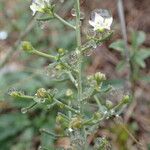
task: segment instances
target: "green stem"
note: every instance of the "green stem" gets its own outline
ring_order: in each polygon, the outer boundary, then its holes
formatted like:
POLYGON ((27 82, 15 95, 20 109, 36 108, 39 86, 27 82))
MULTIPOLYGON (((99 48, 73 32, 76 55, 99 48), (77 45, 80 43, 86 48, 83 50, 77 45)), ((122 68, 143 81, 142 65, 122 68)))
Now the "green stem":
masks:
MULTIPOLYGON (((55 104, 60 105, 65 108, 74 113, 79 115, 79 112, 75 109, 65 104, 59 100, 55 98, 54 97, 54 102, 55 100, 54 104, 57 103, 55 104)), ((17 96, 20 98, 30 99, 34 99, 34 96, 22 95, 17 96)), ((47 99, 48 99, 48 98, 47 97, 47 99)), ((36 104, 37 104, 37 103, 36 102, 36 104)), ((35 105, 35 104, 34 103, 34 105, 35 105)))
POLYGON ((23 95, 19 95, 16 97, 20 98, 27 99, 33 99, 33 96, 23 95))
POLYGON ((83 123, 84 127, 86 125, 93 125, 94 118, 92 117, 91 119, 87 120, 83 123))
POLYGON ((36 103, 38 102, 34 102, 34 103, 27 107, 25 108, 28 110, 29 110, 38 104, 36 103))
POLYGON ((40 132, 47 134, 55 138, 62 137, 64 136, 61 135, 57 135, 51 132, 46 130, 47 129, 41 129, 40 132))
MULTIPOLYGON (((80 2, 79 0, 75 0, 76 17, 76 34, 77 46, 79 53, 78 68, 78 97, 79 107, 83 106, 82 105, 81 103, 82 99, 82 56, 81 49, 82 51, 81 46, 81 36, 80 21, 80 2)), ((78 109, 81 111, 81 108, 78 109)))
POLYGON ((58 104, 56 103, 58 102, 55 102, 53 103, 49 105, 48 106, 49 111, 51 109, 58 104))
POLYGON ((76 70, 66 63, 64 62, 60 59, 61 60, 59 60, 64 67, 69 70, 75 73, 78 73, 77 70, 76 70))
POLYGON ((128 100, 125 98, 123 98, 117 105, 112 108, 113 110, 118 111, 121 107, 122 109, 122 106, 128 103, 129 103, 129 98, 128 100))
POLYGON ((69 77, 71 81, 74 85, 76 88, 78 85, 78 84, 76 80, 72 74, 71 72, 68 72, 69 77))
POLYGON ((94 98, 100 110, 102 111, 102 105, 99 100, 97 96, 95 95, 94 94, 94 98))
POLYGON ((75 31, 76 27, 71 24, 59 16, 58 14, 54 13, 54 17, 56 18, 64 24, 74 29, 75 31))
POLYGON ((79 112, 75 109, 67 105, 60 101, 55 98, 54 97, 54 101, 58 103, 57 104, 65 108, 74 113, 79 115, 79 112))
POLYGON ((52 55, 47 54, 36 50, 33 50, 32 53, 43 57, 52 59, 56 60, 56 57, 52 55))
POLYGON ((58 115, 62 116, 69 124, 70 118, 69 117, 59 112, 58 115))

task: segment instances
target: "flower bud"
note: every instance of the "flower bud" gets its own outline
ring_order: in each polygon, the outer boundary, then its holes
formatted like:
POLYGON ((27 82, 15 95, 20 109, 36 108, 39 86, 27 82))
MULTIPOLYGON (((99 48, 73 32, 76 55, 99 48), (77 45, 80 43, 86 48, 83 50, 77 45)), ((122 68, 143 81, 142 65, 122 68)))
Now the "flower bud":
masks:
POLYGON ((105 74, 101 73, 102 72, 99 72, 95 73, 94 77, 98 84, 99 83, 103 81, 107 79, 106 78, 105 74))
POLYGON ((34 49, 30 42, 26 41, 23 41, 21 45, 22 45, 22 49, 26 52, 32 52, 34 49))
POLYGON ((102 116, 103 115, 99 112, 95 112, 93 116, 94 119, 97 120, 101 118, 102 116))
POLYGON ((106 107, 109 109, 113 107, 113 103, 109 100, 107 100, 106 103, 106 107))
POLYGON ((9 95, 13 97, 19 97, 23 95, 21 92, 16 91, 12 91, 9 95))
POLYGON ((61 115, 57 115, 56 119, 56 123, 60 123, 64 120, 62 116, 61 115))
POLYGON ((64 55, 65 51, 63 48, 59 48, 58 51, 58 52, 60 55, 64 55))
POLYGON ((82 127, 83 123, 83 119, 79 116, 72 118, 71 123, 70 121, 69 127, 73 129, 80 129, 82 127))
POLYGON ((65 119, 67 118, 65 118, 60 114, 58 114, 56 118, 56 125, 58 125, 62 127, 62 128, 67 127, 68 127, 68 120, 65 119))
POLYGON ((64 67, 60 64, 59 64, 55 66, 55 69, 59 71, 61 71, 63 68, 64 67))
POLYGON ((114 107, 114 110, 118 110, 117 111, 121 108, 126 104, 129 103, 130 97, 127 95, 125 95, 122 99, 120 103, 114 107))
POLYGON ((46 98, 47 96, 47 91, 43 88, 39 88, 41 89, 38 89, 36 94, 38 98, 46 98))
POLYGON ((70 89, 69 88, 66 92, 66 95, 67 97, 71 97, 73 95, 73 91, 70 89))
POLYGON ((130 97, 127 95, 125 95, 122 100, 122 103, 126 104, 129 103, 130 97))
POLYGON ((65 104, 61 103, 57 105, 62 109, 66 108, 65 107, 65 104))

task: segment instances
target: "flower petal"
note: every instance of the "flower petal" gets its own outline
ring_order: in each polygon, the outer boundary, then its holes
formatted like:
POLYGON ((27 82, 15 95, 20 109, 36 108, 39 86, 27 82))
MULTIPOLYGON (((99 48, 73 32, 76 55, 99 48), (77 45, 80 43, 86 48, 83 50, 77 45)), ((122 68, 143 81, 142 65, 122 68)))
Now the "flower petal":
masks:
POLYGON ((92 27, 93 25, 93 30, 96 31, 97 30, 101 30, 105 29, 110 30, 111 25, 113 21, 113 18, 111 17, 107 18, 109 17, 102 17, 100 13, 96 12, 94 14, 94 18, 91 19, 93 20, 89 20, 89 23, 92 27))
POLYGON ((90 20, 89 19, 89 24, 94 27, 95 26, 95 22, 90 20))
POLYGON ((97 13, 95 11, 95 22, 99 21, 97 22, 103 22, 104 20, 104 18, 97 13))

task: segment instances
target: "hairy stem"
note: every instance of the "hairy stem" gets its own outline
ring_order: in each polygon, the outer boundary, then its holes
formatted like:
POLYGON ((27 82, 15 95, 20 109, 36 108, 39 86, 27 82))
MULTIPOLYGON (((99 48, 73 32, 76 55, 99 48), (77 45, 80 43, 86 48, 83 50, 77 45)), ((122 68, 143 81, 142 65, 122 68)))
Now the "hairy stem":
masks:
POLYGON ((75 109, 67 105, 55 98, 54 97, 54 101, 57 102, 58 105, 60 105, 60 107, 65 108, 74 113, 79 115, 79 112, 75 109))
POLYGON ((81 36, 80 21, 80 2, 79 0, 75 0, 76 17, 76 34, 77 48, 79 52, 78 65, 78 97, 79 107, 79 111, 81 111, 81 107, 82 95, 82 70, 81 72, 82 68, 82 56, 81 49, 82 51, 81 46, 81 36))
POLYGON ((64 24, 68 26, 69 27, 74 28, 72 29, 76 29, 76 27, 71 24, 59 16, 58 14, 54 13, 54 17, 56 18, 64 24))
MULTIPOLYGON (((125 44, 126 52, 126 59, 127 67, 129 68, 127 68, 129 72, 127 78, 127 89, 129 89, 129 91, 132 97, 131 102, 133 101, 135 97, 134 98, 135 92, 135 81, 133 76, 134 72, 134 67, 130 59, 130 54, 128 45, 127 40, 128 42, 127 35, 127 31, 125 23, 125 17, 124 12, 123 1, 121 0, 117 0, 118 10, 120 20, 121 24, 122 33, 125 44)), ((129 119, 132 114, 133 111, 135 106, 136 106, 136 102, 132 103, 131 103, 127 111, 125 112, 127 112, 125 116, 125 122, 128 122, 129 119)))
POLYGON ((64 136, 61 135, 56 135, 56 134, 46 130, 47 129, 40 129, 40 132, 47 134, 55 138, 62 137, 64 136))
POLYGON ((74 85, 76 88, 78 84, 75 78, 74 77, 71 72, 68 72, 69 77, 71 81, 74 85))
POLYGON ((117 0, 118 13, 119 15, 121 25, 122 35, 124 40, 126 52, 125 50, 125 58, 129 73, 128 74, 126 78, 127 78, 127 84, 126 82, 127 90, 128 88, 131 93, 132 95, 133 93, 131 87, 132 82, 131 84, 132 70, 132 66, 130 60, 130 54, 128 45, 127 32, 125 21, 124 9, 123 5, 123 1, 121 0, 117 0))
MULTIPOLYGON (((74 113, 79 115, 79 112, 75 109, 71 107, 66 104, 65 104, 59 100, 55 98, 53 99, 54 101, 53 105, 54 104, 55 104, 65 108, 70 111, 74 113)), ((33 99, 34 101, 34 96, 23 95, 19 95, 16 97, 20 98, 29 99, 33 99)), ((45 98, 47 100, 50 98, 45 98)), ((31 107, 30 105, 29 108, 31 107)), ((36 104, 37 104, 37 103, 36 102, 36 104)), ((35 104, 34 103, 34 105, 35 105, 35 104)))
POLYGON ((32 53, 46 58, 53 59, 55 60, 57 58, 55 56, 44 53, 36 50, 35 49, 32 53))

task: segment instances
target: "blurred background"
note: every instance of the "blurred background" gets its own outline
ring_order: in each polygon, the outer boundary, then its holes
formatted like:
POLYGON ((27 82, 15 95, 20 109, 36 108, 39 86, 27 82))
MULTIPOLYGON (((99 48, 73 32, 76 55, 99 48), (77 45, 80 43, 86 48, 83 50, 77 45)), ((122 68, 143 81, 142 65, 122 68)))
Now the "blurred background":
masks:
MULTIPOLYGON (((43 87, 48 88, 52 86, 58 87, 59 83, 54 83, 45 72, 47 65, 51 62, 37 56, 27 54, 21 51, 20 45, 20 41, 25 40, 29 41, 37 48, 47 53, 55 54, 57 49, 61 47, 68 50, 73 50, 75 47, 75 34, 73 32, 58 21, 54 19, 43 23, 36 20, 29 7, 32 2, 29 0, 0 0, 0 150, 34 150, 38 149, 39 145, 67 145, 67 140, 55 140, 46 135, 41 135, 39 131, 40 128, 47 128, 53 132, 55 129, 55 118, 57 110, 42 110, 40 107, 23 115, 20 110, 30 104, 30 101, 15 101, 9 96, 9 92, 13 90, 22 91, 29 95, 33 95, 37 89, 43 87)), ((126 129, 119 124, 116 124, 109 120, 101 125, 99 131, 97 131, 97 136, 107 136, 114 150, 138 150, 141 143, 142 145, 142 150, 150 150, 150 68, 150 54, 140 53, 136 55, 140 56, 136 61, 139 66, 138 68, 138 72, 134 71, 134 85, 133 89, 134 95, 134 102, 126 109, 132 113, 128 114, 126 111, 124 116, 126 129)), ((118 88, 122 87, 128 70, 123 67, 123 63, 121 61, 123 57, 121 54, 120 49, 116 51, 114 47, 109 48, 110 44, 122 38, 120 22, 117 9, 117 0, 81 0, 81 8, 85 15, 84 16, 82 30, 83 42, 85 36, 85 32, 88 28, 88 22, 92 10, 101 8, 111 10, 114 19, 113 26, 114 34, 112 38, 104 44, 97 47, 86 61, 87 65, 85 69, 85 74, 91 74, 100 71, 106 74, 109 83, 118 88)), ((124 0, 125 18, 126 22, 129 47, 132 52, 136 51, 135 47, 140 50, 150 51, 150 8, 149 10, 150 0, 124 0)), ((62 17, 71 21, 75 18, 71 15, 71 11, 73 4, 73 0, 64 0, 63 4, 60 0, 56 0, 56 10, 62 17)), ((119 90, 111 96, 110 96, 112 100, 117 95, 121 94, 121 90, 119 90)), ((93 140, 91 136, 91 141, 93 140)))

